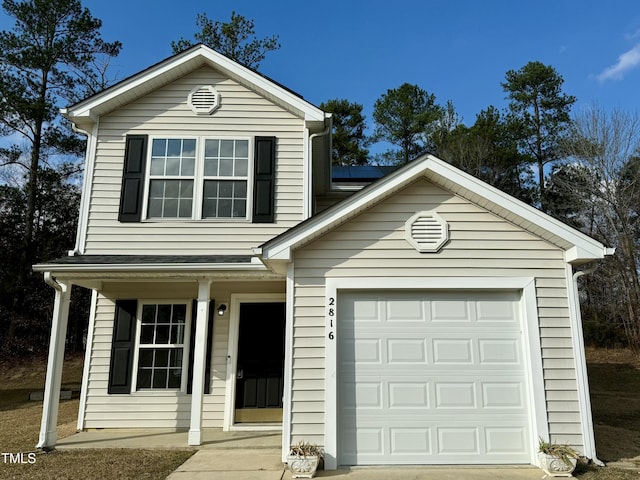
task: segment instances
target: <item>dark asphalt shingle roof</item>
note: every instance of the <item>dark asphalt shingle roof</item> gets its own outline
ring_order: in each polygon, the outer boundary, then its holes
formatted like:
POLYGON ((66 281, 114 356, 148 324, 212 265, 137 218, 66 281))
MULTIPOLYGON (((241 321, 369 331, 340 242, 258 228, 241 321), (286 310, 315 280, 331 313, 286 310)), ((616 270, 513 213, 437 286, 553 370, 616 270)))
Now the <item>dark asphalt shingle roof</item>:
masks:
POLYGON ((236 255, 80 255, 78 256, 68 256, 48 261, 42 263, 61 265, 111 265, 115 264, 119 265, 142 264, 202 264, 251 263, 252 256, 236 255))

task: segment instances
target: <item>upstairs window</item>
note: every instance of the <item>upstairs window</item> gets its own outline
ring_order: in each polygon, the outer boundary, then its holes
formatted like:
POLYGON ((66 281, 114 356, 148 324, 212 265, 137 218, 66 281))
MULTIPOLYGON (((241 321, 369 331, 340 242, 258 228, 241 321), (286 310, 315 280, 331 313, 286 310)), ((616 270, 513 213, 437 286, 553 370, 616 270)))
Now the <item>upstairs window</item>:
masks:
POLYGON ((190 220, 251 221, 255 223, 275 223, 276 166, 276 137, 258 136, 251 138, 224 138, 210 137, 172 138, 166 137, 150 138, 145 134, 132 134, 126 136, 118 221, 123 222, 140 222, 146 220, 190 220))
POLYGON ((196 145, 196 139, 153 139, 150 167, 150 174, 148 208, 148 218, 193 218, 193 200, 195 173, 196 145))
POLYGON ((204 178, 202 218, 247 218, 247 192, 249 157, 249 145, 247 140, 233 140, 205 139, 204 166, 204 178))
POLYGON ((248 139, 203 139, 200 143, 195 139, 155 138, 152 142, 148 190, 147 219, 246 219, 248 215, 249 143, 248 139))

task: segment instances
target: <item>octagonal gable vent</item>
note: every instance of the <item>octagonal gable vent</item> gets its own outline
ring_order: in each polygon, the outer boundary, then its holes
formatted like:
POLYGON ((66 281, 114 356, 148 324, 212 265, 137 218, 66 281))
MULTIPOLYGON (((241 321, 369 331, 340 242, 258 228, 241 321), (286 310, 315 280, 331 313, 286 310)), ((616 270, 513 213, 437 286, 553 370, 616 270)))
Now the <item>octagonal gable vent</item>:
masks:
POLYGON ((210 85, 195 87, 188 95, 188 103, 191 109, 197 114, 204 115, 208 115, 214 112, 219 107, 220 101, 220 95, 214 87, 210 85))
POLYGON ((448 232, 448 224, 436 212, 424 211, 417 213, 407 220, 405 224, 405 232, 407 241, 419 252, 438 252, 449 239, 448 232))

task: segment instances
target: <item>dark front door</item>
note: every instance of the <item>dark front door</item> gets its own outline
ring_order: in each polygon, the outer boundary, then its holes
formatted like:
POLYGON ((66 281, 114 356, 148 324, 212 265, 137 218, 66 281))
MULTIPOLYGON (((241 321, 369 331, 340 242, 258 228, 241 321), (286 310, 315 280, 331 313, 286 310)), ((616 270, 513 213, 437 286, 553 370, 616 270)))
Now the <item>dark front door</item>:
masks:
POLYGON ((235 423, 270 423, 282 421, 282 406, 284 367, 285 303, 241 303, 240 312, 236 382, 235 423))

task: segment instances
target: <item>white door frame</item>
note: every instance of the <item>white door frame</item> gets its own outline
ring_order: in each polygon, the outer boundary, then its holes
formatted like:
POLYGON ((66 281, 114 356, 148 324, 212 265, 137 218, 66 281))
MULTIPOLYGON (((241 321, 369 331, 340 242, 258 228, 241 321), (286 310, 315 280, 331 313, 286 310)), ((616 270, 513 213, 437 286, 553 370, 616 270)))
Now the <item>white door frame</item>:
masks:
POLYGON ((337 440, 338 436, 337 345, 338 341, 335 322, 338 317, 337 304, 339 290, 447 290, 451 291, 472 290, 518 290, 522 292, 520 309, 523 325, 524 344, 526 351, 524 356, 527 379, 527 392, 529 399, 531 429, 530 440, 531 464, 537 464, 536 454, 538 438, 549 438, 548 419, 545 397, 535 282, 534 277, 406 277, 402 278, 360 277, 337 277, 326 279, 325 315, 326 343, 325 370, 325 468, 330 471, 338 468, 337 440))
POLYGON ((227 352, 227 372, 225 388, 225 403, 223 429, 225 431, 238 430, 269 430, 280 429, 271 425, 262 427, 254 425, 250 426, 245 426, 234 424, 235 410, 235 402, 238 346, 240 315, 240 306, 244 303, 286 303, 286 294, 282 293, 253 293, 249 294, 243 293, 241 294, 232 294, 230 302, 229 332, 227 352))

